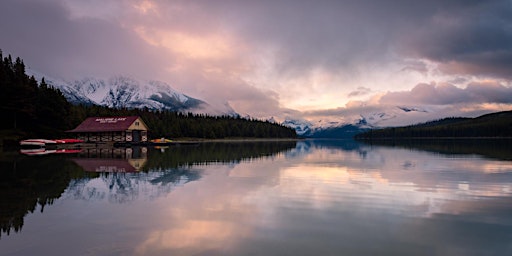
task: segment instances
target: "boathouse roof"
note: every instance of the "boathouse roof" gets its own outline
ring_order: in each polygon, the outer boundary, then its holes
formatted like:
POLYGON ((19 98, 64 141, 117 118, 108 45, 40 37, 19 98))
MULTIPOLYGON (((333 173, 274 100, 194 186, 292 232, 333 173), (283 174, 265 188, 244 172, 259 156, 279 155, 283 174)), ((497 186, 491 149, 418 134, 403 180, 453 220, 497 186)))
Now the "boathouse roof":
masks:
POLYGON ((115 131, 138 130, 149 130, 145 124, 140 117, 136 116, 123 116, 121 117, 90 117, 86 119, 79 125, 74 129, 67 131, 68 132, 111 132, 115 131))

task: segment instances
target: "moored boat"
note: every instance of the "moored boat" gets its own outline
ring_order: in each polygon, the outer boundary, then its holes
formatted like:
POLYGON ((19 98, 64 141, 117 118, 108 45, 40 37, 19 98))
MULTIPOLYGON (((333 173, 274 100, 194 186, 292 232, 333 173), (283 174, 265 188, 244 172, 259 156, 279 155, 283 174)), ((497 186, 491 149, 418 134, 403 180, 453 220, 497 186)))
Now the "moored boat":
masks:
POLYGON ((30 146, 43 147, 47 145, 48 144, 56 144, 56 142, 55 140, 41 139, 26 139, 28 140, 24 140, 20 141, 20 145, 23 146, 30 146))
POLYGON ((54 140, 44 139, 28 139, 20 141, 20 146, 25 147, 44 147, 49 146, 68 145, 72 145, 85 142, 83 140, 75 139, 58 139, 54 140))
POLYGON ((34 148, 30 149, 22 149, 21 148, 20 153, 31 156, 40 155, 45 155, 50 154, 55 152, 55 150, 47 150, 44 148, 34 148))
POLYGON ((31 156, 41 155, 56 154, 72 154, 79 153, 83 150, 79 149, 47 149, 43 147, 39 148, 23 149, 22 150, 21 148, 20 153, 31 156))
POLYGON ((54 141, 58 144, 68 144, 83 143, 84 141, 85 140, 75 139, 58 139, 54 141))
POLYGON ((149 141, 154 145, 168 145, 173 142, 172 140, 164 138, 159 138, 161 139, 154 139, 149 141))

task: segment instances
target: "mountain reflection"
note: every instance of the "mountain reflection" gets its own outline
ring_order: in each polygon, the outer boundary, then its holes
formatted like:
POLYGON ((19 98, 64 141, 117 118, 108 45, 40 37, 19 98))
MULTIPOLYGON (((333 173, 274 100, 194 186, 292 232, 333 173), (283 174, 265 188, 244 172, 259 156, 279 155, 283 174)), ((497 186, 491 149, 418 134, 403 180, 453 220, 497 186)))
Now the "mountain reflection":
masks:
POLYGON ((146 198, 155 198, 166 195, 172 191, 176 186, 180 186, 200 178, 200 172, 191 168, 183 169, 168 169, 161 171, 155 171, 136 173, 114 172, 104 173, 100 173, 98 178, 94 179, 87 179, 73 180, 69 186, 66 195, 76 200, 97 201, 106 200, 110 203, 123 204, 135 200, 142 196, 146 198))
POLYGON ((176 187, 201 178, 201 171, 194 169, 194 166, 212 163, 236 163, 264 157, 271 157, 277 153, 295 148, 295 142, 246 142, 244 143, 206 143, 193 146, 174 146, 164 151, 158 149, 138 148, 116 148, 86 149, 77 154, 65 155, 58 155, 28 156, 12 152, 0 152, 0 165, 2 172, 0 182, 0 220, 1 234, 8 234, 12 231, 18 232, 22 229, 25 216, 39 208, 42 213, 45 207, 64 195, 73 199, 86 200, 106 200, 110 203, 124 203, 132 201, 142 196, 150 198, 158 197, 168 194, 176 187))
POLYGON ((201 171, 193 168, 194 166, 212 163, 237 163, 263 157, 270 157, 281 151, 289 150, 295 146, 295 142, 243 142, 238 143, 204 143, 193 146, 176 146, 163 151, 159 149, 136 148, 101 150, 87 150, 80 153, 78 158, 72 160, 88 172, 100 172, 101 176, 93 181, 102 181, 101 183, 95 182, 91 184, 88 179, 70 184, 68 190, 74 199, 91 200, 107 200, 111 203, 124 203, 132 201, 142 196, 149 198, 155 198, 168 194, 176 187, 201 178, 201 171))

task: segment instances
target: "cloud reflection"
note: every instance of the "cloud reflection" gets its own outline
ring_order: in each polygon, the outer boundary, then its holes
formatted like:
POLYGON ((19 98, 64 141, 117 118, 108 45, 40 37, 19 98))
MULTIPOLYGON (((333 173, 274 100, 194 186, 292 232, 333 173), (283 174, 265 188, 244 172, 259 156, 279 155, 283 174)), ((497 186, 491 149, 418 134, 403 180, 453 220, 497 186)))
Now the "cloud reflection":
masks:
MULTIPOLYGON (((487 159, 470 155, 454 157, 423 151, 360 145, 343 148, 306 142, 299 142, 295 152, 235 165, 201 166, 205 174, 203 179, 174 192, 171 204, 163 210, 164 225, 150 231, 144 240, 137 247, 137 254, 161 254, 169 253, 192 254, 242 254, 255 250, 256 245, 262 246, 264 252, 286 252, 273 241, 281 241, 291 248, 304 246, 299 238, 309 232, 323 234, 332 233, 323 241, 309 240, 313 247, 328 243, 340 236, 350 240, 362 236, 375 237, 379 232, 373 232, 360 221, 366 221, 385 228, 391 228, 380 218, 389 219, 394 223, 402 225, 405 229, 394 228, 397 236, 412 243, 403 250, 414 249, 422 243, 403 232, 423 232, 414 229, 426 224, 426 220, 431 220, 432 229, 425 239, 438 240, 437 236, 443 237, 438 222, 447 217, 479 223, 500 225, 511 222, 504 217, 511 211, 507 205, 511 200, 512 171, 509 162, 487 159), (343 223, 348 228, 359 228, 352 231, 350 239, 344 231, 332 231, 330 226, 343 223)), ((463 227, 453 226, 457 230, 463 227)))

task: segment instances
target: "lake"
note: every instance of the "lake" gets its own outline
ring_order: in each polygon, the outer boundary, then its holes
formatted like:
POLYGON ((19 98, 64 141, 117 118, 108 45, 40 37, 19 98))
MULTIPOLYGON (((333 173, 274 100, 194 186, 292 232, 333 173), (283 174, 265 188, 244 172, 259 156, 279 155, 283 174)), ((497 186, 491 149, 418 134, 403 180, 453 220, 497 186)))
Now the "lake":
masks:
POLYGON ((162 148, 134 148, 92 149, 72 153, 56 152, 44 155, 29 155, 13 152, 1 152, 0 207, 0 255, 512 255, 512 143, 508 140, 463 140, 383 141, 364 144, 349 140, 305 140, 281 142, 204 143, 197 145, 162 148))

